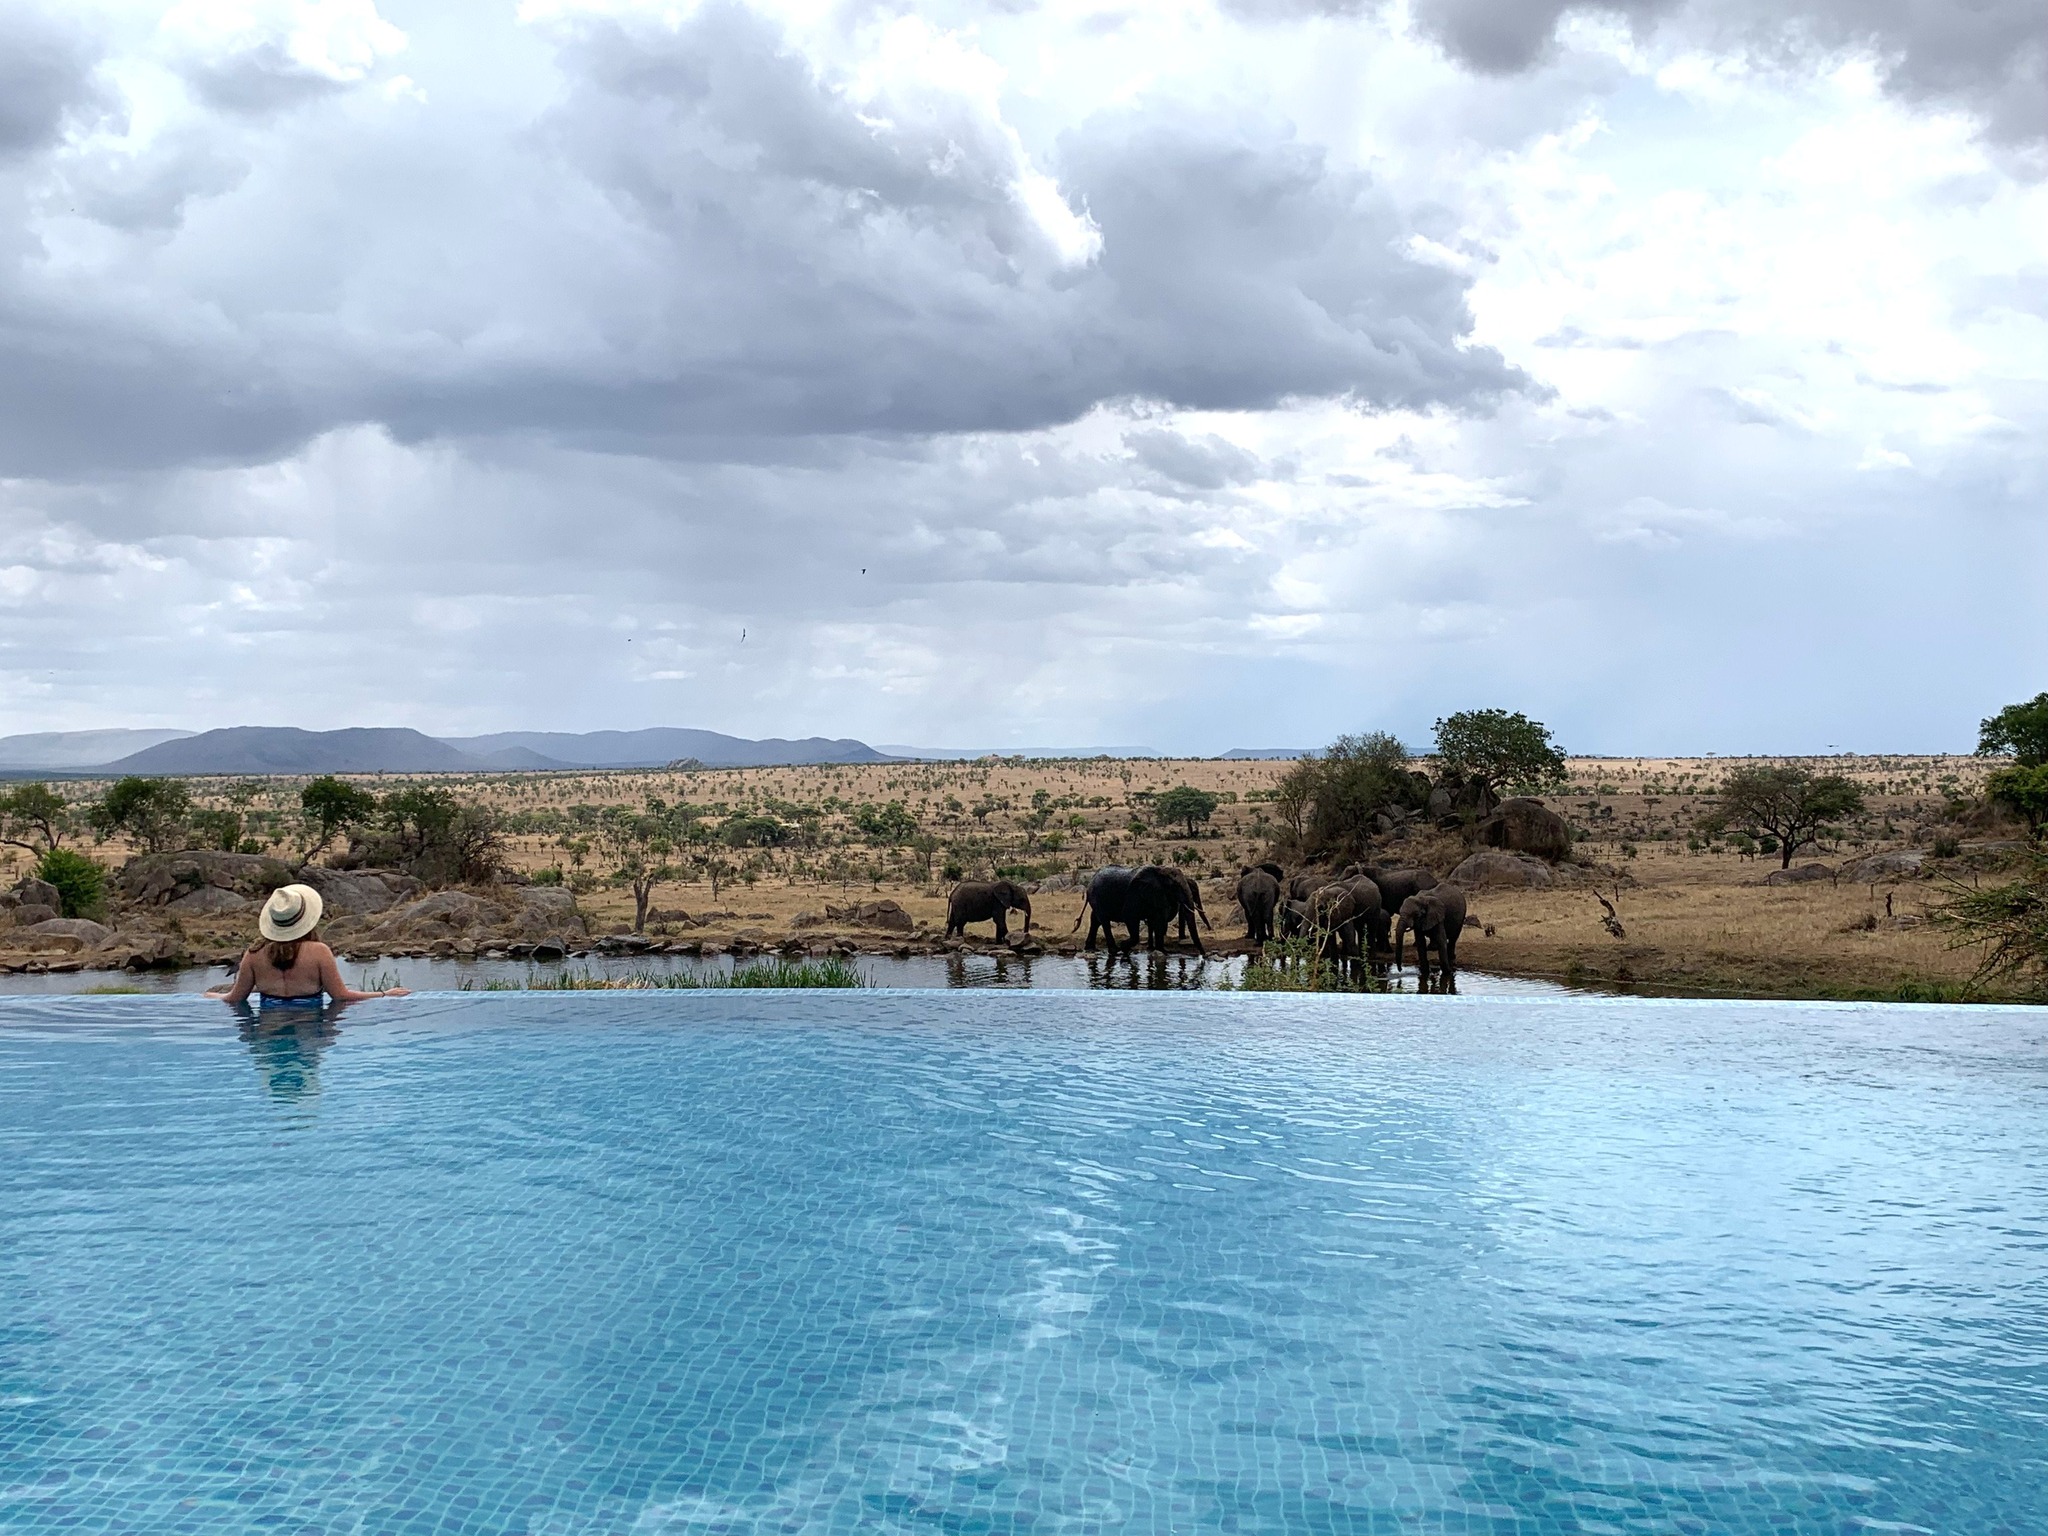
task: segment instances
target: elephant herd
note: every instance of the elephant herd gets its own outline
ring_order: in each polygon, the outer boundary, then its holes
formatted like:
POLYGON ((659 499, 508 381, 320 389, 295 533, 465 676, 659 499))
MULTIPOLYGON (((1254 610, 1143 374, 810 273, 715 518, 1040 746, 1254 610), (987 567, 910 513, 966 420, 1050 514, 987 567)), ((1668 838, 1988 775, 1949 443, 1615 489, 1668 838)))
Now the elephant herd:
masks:
POLYGON ((1406 937, 1413 934, 1418 970, 1426 983, 1434 969, 1447 978, 1455 973, 1457 938, 1468 920, 1465 892, 1423 869, 1352 865, 1333 878, 1310 872, 1287 876, 1278 864, 1264 863, 1242 871, 1235 894, 1246 918, 1248 941, 1257 948, 1277 937, 1310 939, 1324 957, 1363 962, 1390 953, 1395 964, 1401 963, 1406 937))
MULTIPOLYGON (((1465 892, 1422 869, 1353 865, 1334 878, 1315 873, 1288 876, 1278 864, 1264 863, 1243 870, 1235 890, 1251 946, 1259 949, 1276 938, 1309 940, 1324 957, 1366 962, 1389 953, 1399 965, 1407 936, 1413 934, 1418 968, 1425 985, 1434 970, 1447 979, 1455 973, 1457 938, 1467 919, 1465 892)), ((1096 871, 1087 888, 1082 916, 1089 924, 1083 947, 1093 950, 1100 935, 1112 960, 1135 949, 1142 929, 1155 951, 1165 948, 1169 928, 1204 955, 1199 929, 1210 925, 1197 883, 1180 868, 1148 864, 1139 868, 1113 866, 1096 871), (1126 929, 1127 941, 1118 943, 1117 924, 1126 929)), ((1013 880, 963 882, 954 888, 949 904, 946 936, 962 934, 967 923, 993 920, 997 941, 1008 939, 1007 913, 1021 910, 1028 935, 1032 916, 1029 894, 1013 880)))

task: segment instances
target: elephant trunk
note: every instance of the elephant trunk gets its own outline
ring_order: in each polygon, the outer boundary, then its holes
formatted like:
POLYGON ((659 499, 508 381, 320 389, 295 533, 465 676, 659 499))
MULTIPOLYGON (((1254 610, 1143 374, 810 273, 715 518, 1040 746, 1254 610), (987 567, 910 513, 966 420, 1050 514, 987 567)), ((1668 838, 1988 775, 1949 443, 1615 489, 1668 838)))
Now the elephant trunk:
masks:
POLYGON ((1022 895, 1016 905, 1024 914, 1025 919, 1023 931, 1027 936, 1030 932, 1032 917, 1032 910, 1028 895, 1022 895))

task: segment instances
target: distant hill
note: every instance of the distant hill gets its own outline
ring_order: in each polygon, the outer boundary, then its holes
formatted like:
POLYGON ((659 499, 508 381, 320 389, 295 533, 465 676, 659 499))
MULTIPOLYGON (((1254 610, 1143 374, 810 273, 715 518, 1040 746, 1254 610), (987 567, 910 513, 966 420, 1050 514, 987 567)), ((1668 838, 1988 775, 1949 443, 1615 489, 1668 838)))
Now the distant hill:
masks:
POLYGON ((1291 760, 1317 756, 1317 749, 1277 748, 1264 748, 1256 749, 1234 748, 1220 755, 1225 760, 1291 760))
POLYGON ((469 737, 443 738, 447 746, 506 767, 632 768, 653 767, 692 758, 710 767, 774 766, 887 762, 893 759, 858 740, 821 738, 748 740, 710 731, 682 728, 651 728, 642 730, 577 733, 513 731, 469 737), (499 755, 522 752, 539 758, 541 762, 514 762, 499 755))
POLYGON ((450 745, 408 728, 359 728, 317 732, 287 727, 237 727, 213 730, 156 745, 105 765, 106 773, 147 775, 268 774, 476 771, 488 765, 450 745))
POLYGON ((57 770, 89 768, 171 741, 191 736, 192 732, 164 729, 107 729, 99 730, 32 733, 0 737, 0 769, 57 770))

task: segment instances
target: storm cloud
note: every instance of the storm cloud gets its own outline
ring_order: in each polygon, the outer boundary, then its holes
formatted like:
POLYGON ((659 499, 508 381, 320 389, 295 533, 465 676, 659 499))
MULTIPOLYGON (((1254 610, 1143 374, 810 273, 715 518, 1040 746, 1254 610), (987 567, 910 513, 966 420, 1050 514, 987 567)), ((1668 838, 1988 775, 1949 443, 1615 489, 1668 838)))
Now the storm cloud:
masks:
POLYGON ((2018 7, 1808 6, 1792 15, 1707 0, 1604 7, 1256 4, 1068 16, 1051 8, 797 9, 480 0, 111 0, 80 12, 9 10, 1 26, 0 330, 0 727, 407 724, 440 731, 665 724, 964 744, 1091 739, 1210 750, 1426 724, 1464 703, 1531 708, 1579 747, 1713 749, 1953 745, 2043 651, 2045 326, 2037 16, 2018 7))

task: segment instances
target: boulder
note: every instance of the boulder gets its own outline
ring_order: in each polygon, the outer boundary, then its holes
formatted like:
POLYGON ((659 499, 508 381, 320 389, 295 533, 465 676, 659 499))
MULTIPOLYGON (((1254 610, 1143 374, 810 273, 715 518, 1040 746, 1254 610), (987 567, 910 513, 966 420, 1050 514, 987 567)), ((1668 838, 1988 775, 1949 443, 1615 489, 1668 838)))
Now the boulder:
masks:
POLYGON ((5 905, 12 906, 50 908, 53 913, 60 911, 62 905, 61 894, 55 886, 38 878, 31 876, 23 879, 7 894, 5 905))
POLYGON ((357 870, 345 871, 309 866, 299 872, 297 879, 318 891, 322 897, 326 913, 332 916, 367 915, 385 912, 398 904, 418 898, 424 889, 422 882, 411 876, 388 870, 357 870))
POLYGON ((1927 855, 1919 850, 1893 850, 1868 855, 1845 863, 1840 869, 1840 879, 1859 884, 1874 884, 1917 877, 1923 873, 1923 865, 1927 855))
POLYGON ((1477 828, 1479 840, 1487 846, 1555 861, 1566 858, 1570 850, 1570 829, 1562 817, 1545 807, 1542 801, 1528 797, 1515 797, 1502 802, 1477 828))
POLYGON ((52 918, 25 928, 18 928, 9 936, 16 945, 24 944, 33 949, 53 949, 73 953, 100 946, 111 936, 112 930, 101 924, 87 919, 52 918))
POLYGON ((137 905, 164 906, 203 887, 215 887, 258 901, 296 878, 294 869, 281 860, 264 856, 189 849, 185 852, 143 855, 131 860, 114 875, 112 883, 116 894, 137 905))
POLYGON ((56 904, 26 903, 7 910, 7 922, 0 926, 21 929, 38 925, 43 922, 58 919, 61 915, 60 908, 56 904))
POLYGON ((256 905, 254 900, 229 889, 211 885, 204 885, 189 891, 165 904, 164 910, 181 917, 194 916, 209 916, 247 911, 256 905))
POLYGON ((1810 862, 1805 864, 1773 871, 1765 877, 1761 883, 1766 886, 1782 886, 1809 883, 1822 880, 1833 881, 1837 878, 1837 870, 1823 863, 1810 862))
POLYGON ((908 933, 915 930, 915 920, 900 904, 890 898, 877 901, 855 903, 842 907, 827 906, 826 915, 829 920, 895 932, 908 933))
POLYGON ((1522 888, 1548 889, 1559 883, 1553 867, 1539 858, 1511 852, 1488 849, 1476 852, 1465 859, 1447 877, 1449 882, 1467 890, 1522 888))
POLYGON ((118 933, 97 948, 91 958, 95 966, 136 971, 158 969, 179 969, 193 964, 193 957, 184 943, 169 934, 145 931, 118 933))
POLYGON ((789 925, 792 930, 800 930, 825 926, 829 920, 821 914, 807 910, 797 912, 791 919, 789 925))

